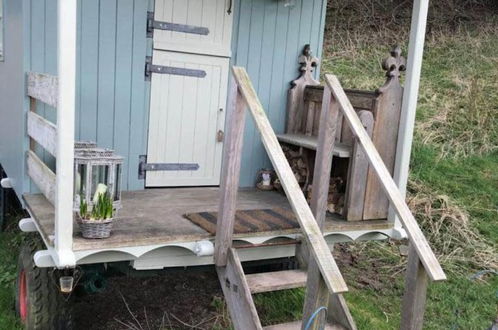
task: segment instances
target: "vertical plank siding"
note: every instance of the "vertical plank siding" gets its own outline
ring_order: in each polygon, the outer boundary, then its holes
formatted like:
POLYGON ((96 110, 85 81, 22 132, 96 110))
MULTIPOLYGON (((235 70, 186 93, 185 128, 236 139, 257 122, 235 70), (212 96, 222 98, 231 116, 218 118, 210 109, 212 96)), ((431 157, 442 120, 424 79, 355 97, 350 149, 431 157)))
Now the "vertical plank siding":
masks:
MULTIPOLYGON (((283 2, 263 0, 238 0, 235 4, 237 9, 235 14, 232 49, 232 64, 246 67, 274 129, 278 133, 283 133, 286 117, 286 95, 290 82, 298 76, 297 58, 304 44, 310 44, 315 56, 321 56, 324 21, 325 4, 323 0, 297 0, 293 8, 284 7, 283 2)), ((245 133, 240 186, 253 186, 256 179, 256 173, 263 167, 270 167, 270 162, 264 151, 259 134, 256 132, 253 120, 247 120, 245 133)))
POLYGON ((24 39, 25 33, 22 25, 28 23, 23 16, 23 12, 31 9, 21 0, 3 0, 3 15, 2 19, 3 29, 3 44, 4 48, 3 59, 0 64, 0 163, 4 174, 10 178, 14 189, 18 196, 25 190, 29 189, 29 181, 25 179, 26 163, 24 151, 28 143, 25 133, 26 125, 26 114, 23 109, 27 109, 25 81, 25 53, 29 47, 29 41, 24 39))
MULTIPOLYGON (((79 0, 77 85, 76 108, 76 139, 96 141, 100 147, 112 148, 126 159, 123 169, 123 188, 131 190, 144 189, 143 180, 137 180, 138 155, 145 154, 148 110, 146 100, 148 96, 144 79, 144 69, 147 45, 146 34, 146 16, 149 0, 79 0)), ((30 15, 30 71, 57 74, 57 62, 56 58, 57 40, 56 0, 31 0, 30 15)), ((37 107, 37 113, 46 118, 55 121, 55 109, 41 104, 37 107)), ((45 153, 42 158, 50 164, 49 156, 45 153)))
MULTIPOLYGON (((76 102, 76 139, 97 141, 98 146, 112 148, 126 159, 123 170, 123 189, 134 190, 144 188, 144 181, 137 178, 138 156, 146 153, 149 110, 150 83, 144 81, 145 56, 150 53, 151 43, 146 37, 146 11, 153 6, 153 0, 79 0, 77 85, 76 102)), ((293 8, 284 7, 282 2, 263 0, 236 0, 234 6, 234 16, 232 50, 232 64, 246 67, 265 108, 272 125, 278 133, 283 132, 285 121, 286 93, 290 83, 298 74, 297 58, 304 44, 310 43, 315 55, 320 57, 321 51, 325 5, 323 0, 297 0, 293 8)), ((52 74, 57 74, 56 51, 56 0, 31 0, 29 11, 30 18, 29 63, 27 70, 52 74)), ((259 136, 255 129, 253 121, 249 119, 245 133, 240 186, 253 186, 258 169, 271 166, 259 136)), ((36 113, 55 122, 55 109, 40 103, 36 113)), ((48 153, 40 154, 50 166, 54 161, 48 153)))
POLYGON ((98 110, 97 104, 98 100, 98 82, 99 40, 99 1, 91 0, 79 1, 79 7, 81 20, 80 24, 79 55, 79 88, 78 93, 80 96, 78 107, 76 114, 79 120, 76 124, 76 133, 79 139, 96 141, 97 137, 96 126, 98 110))

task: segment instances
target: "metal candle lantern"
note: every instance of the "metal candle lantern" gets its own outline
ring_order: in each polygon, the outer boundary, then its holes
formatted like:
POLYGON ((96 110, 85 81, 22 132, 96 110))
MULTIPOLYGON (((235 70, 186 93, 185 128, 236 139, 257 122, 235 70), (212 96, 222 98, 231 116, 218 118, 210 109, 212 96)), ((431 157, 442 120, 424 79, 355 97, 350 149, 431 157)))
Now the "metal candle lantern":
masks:
POLYGON ((74 171, 75 175, 74 190, 74 209, 79 210, 80 204, 83 199, 89 207, 93 207, 95 196, 101 193, 108 193, 113 202, 114 209, 119 209, 121 206, 121 180, 123 157, 115 155, 113 150, 107 149, 97 148, 94 143, 80 142, 75 143, 74 171))

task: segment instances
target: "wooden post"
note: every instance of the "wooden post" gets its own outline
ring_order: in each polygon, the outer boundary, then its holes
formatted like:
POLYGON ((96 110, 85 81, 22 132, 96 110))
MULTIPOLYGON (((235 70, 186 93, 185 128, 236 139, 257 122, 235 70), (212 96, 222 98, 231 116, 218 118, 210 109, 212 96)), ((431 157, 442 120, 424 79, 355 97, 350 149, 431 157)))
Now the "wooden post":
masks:
MULTIPOLYGON (((415 0, 413 8, 407 60, 407 69, 402 104, 395 162, 393 178, 404 198, 405 194, 408 177, 411 151, 419 88, 424 46, 429 0, 415 0)), ((401 227, 398 217, 392 207, 389 212, 389 219, 394 221, 397 227, 401 227)))
POLYGON ((425 308, 427 287, 429 279, 413 245, 410 245, 405 281, 405 291, 402 304, 401 321, 400 330, 421 330, 423 325, 423 320, 425 308))
MULTIPOLYGON (((333 154, 333 150, 335 143, 339 106, 332 98, 330 89, 325 87, 323 95, 322 106, 320 117, 320 123, 313 178, 311 208, 317 223, 322 231, 326 215, 328 197, 333 154)), ((329 292, 314 258, 309 258, 308 263, 308 273, 306 289, 306 298, 304 306, 302 328, 303 330, 309 319, 316 310, 322 306, 328 307, 329 297, 329 292)), ((309 329, 323 329, 326 319, 326 313, 319 313, 309 329)))
POLYGON ((240 260, 235 249, 231 248, 227 250, 227 265, 224 267, 216 267, 219 279, 229 311, 233 325, 236 330, 262 330, 261 323, 255 306, 252 297, 240 260))
POLYGON ((77 12, 77 0, 58 0, 58 70, 59 82, 57 112, 57 134, 56 183, 55 216, 55 237, 56 263, 58 267, 70 267, 75 265, 75 258, 72 250, 73 236, 73 176, 74 150, 75 104, 76 62, 77 12))
POLYGON ((246 104, 238 89, 237 83, 233 79, 230 87, 229 106, 228 108, 230 117, 229 124, 229 128, 227 138, 227 142, 224 148, 223 166, 220 190, 220 199, 218 211, 217 229, 216 231, 214 259, 216 266, 226 266, 228 249, 232 247, 232 240, 237 197, 240 173, 241 159, 245 121, 246 104))
POLYGON ((345 299, 342 294, 331 294, 329 301, 327 318, 329 323, 331 323, 335 325, 339 325, 349 330, 357 330, 357 327, 348 307, 345 299))

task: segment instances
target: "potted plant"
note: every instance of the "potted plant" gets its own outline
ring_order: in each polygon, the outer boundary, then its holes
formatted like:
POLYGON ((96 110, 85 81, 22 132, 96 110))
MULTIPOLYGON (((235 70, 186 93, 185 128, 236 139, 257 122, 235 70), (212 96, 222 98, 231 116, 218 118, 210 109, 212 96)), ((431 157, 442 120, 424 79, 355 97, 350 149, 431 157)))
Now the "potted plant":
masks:
POLYGON ((112 198, 107 191, 107 187, 103 184, 99 184, 96 190, 93 200, 93 206, 89 207, 88 203, 83 198, 81 199, 79 211, 77 215, 77 221, 80 227, 83 237, 88 238, 105 238, 109 237, 112 229, 113 219, 115 211, 112 198))

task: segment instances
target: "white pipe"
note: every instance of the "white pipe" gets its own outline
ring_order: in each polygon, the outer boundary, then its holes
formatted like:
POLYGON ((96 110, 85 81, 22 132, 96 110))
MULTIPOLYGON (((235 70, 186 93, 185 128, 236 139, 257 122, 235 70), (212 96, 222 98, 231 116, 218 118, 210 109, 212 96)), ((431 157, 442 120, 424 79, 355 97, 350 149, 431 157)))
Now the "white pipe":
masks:
MULTIPOLYGON (((413 8, 407 62, 407 69, 406 78, 403 96, 402 107, 398 137, 395 165, 393 178, 401 193, 405 196, 409 172, 409 167, 416 113, 424 48, 429 0, 415 0, 413 8)), ((395 223, 395 227, 402 227, 392 207, 389 212, 389 219, 394 219, 395 223)))
POLYGON ((56 264, 59 268, 75 266, 75 257, 72 250, 73 236, 73 180, 74 148, 75 104, 76 64, 77 8, 77 0, 58 0, 58 86, 57 129, 56 187, 55 214, 55 248, 57 256, 56 264))
POLYGON ((5 189, 9 189, 13 187, 11 180, 8 178, 4 178, 0 180, 0 186, 5 189))
POLYGON ((212 256, 214 253, 214 244, 210 241, 205 240, 203 241, 199 241, 195 243, 193 252, 199 257, 204 256, 212 256))

